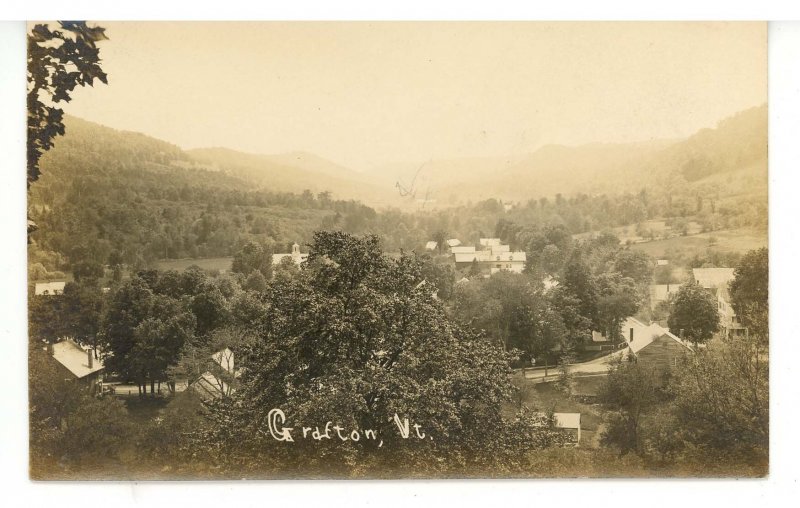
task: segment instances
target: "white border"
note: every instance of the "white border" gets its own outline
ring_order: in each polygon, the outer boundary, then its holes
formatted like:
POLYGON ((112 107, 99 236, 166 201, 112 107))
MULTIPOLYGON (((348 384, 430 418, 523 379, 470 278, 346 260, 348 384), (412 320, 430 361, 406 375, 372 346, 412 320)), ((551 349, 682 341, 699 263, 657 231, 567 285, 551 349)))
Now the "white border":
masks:
MULTIPOLYGON (((797 436, 799 392, 796 361, 800 357, 795 325, 799 245, 797 231, 800 182, 800 113, 798 63, 800 59, 800 24, 775 24, 770 27, 770 230, 772 286, 772 439, 771 472, 768 480, 624 481, 602 480, 406 482, 275 482, 166 484, 162 483, 31 483, 27 478, 27 411, 25 356, 24 155, 24 107, 19 84, 24 81, 24 39, 20 41, 21 25, 0 23, 0 179, 0 204, 1 272, 0 306, 4 313, 0 328, 4 364, 0 372, 0 441, 0 475, 5 499, 12 505, 86 506, 100 503, 115 506, 181 506, 188 503, 205 506, 326 506, 406 506, 435 505, 482 506, 550 504, 636 506, 753 506, 795 504, 798 495, 797 436)), ((786 8, 783 2, 730 2, 725 6, 683 0, 643 7, 639 2, 587 2, 582 5, 564 2, 549 7, 536 3, 511 7, 505 2, 458 2, 439 7, 418 0, 383 6, 358 7, 355 2, 299 2, 266 8, 238 1, 191 3, 144 0, 113 6, 80 0, 71 2, 39 1, 33 8, 18 2, 3 12, 17 18, 166 19, 505 19, 729 19, 800 18, 800 6, 786 8)))

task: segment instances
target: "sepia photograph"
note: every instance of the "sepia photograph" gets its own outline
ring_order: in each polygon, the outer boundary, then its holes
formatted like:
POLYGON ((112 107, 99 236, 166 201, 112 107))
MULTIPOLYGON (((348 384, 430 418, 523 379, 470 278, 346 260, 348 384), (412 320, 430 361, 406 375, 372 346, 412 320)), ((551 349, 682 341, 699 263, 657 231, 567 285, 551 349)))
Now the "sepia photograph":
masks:
POLYGON ((29 476, 31 480, 229 480, 677 478, 765 478, 770 473, 768 105, 768 23, 676 21, 87 21, 27 21, 27 276, 29 476))

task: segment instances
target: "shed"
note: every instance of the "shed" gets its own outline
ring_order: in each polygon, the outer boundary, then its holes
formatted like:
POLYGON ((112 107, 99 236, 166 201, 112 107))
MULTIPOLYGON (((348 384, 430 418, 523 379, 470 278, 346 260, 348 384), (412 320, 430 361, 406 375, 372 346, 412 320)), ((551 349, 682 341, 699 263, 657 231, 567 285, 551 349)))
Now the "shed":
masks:
POLYGON ((554 413, 553 416, 555 428, 557 428, 576 431, 576 441, 575 446, 579 446, 581 438, 581 413, 554 413))

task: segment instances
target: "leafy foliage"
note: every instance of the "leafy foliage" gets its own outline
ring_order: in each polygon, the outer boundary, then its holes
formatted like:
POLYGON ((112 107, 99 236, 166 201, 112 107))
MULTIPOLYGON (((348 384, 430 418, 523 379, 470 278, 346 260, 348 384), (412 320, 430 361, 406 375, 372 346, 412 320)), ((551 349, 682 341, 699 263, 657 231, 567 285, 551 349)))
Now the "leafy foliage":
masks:
POLYGON ((742 324, 750 329, 753 334, 764 339, 769 337, 769 304, 768 300, 769 288, 769 254, 766 247, 755 251, 751 251, 744 255, 735 270, 735 278, 730 284, 731 305, 742 324))
POLYGON ((293 279, 275 281, 266 291, 267 310, 255 341, 246 348, 247 368, 232 399, 212 404, 212 422, 205 433, 198 436, 197 448, 234 469, 274 467, 283 474, 369 475, 376 470, 389 474, 429 475, 493 470, 500 475, 524 465, 529 452, 558 441, 558 435, 548 430, 547 421, 527 412, 509 420, 500 417, 503 404, 510 400, 513 388, 509 380, 508 358, 502 349, 451 322, 422 279, 420 260, 405 255, 394 261, 383 256, 376 237, 358 238, 340 233, 319 232, 311 243, 309 265, 293 279), (331 440, 316 441, 296 436, 293 443, 276 442, 266 430, 268 410, 280 407, 298 430, 301 425, 324 425, 327 420, 346 429, 374 429, 382 439, 341 442, 335 435, 331 440), (395 413, 421 425, 425 439, 401 439, 393 419, 395 413))
POLYGON ((717 309, 717 302, 713 295, 696 282, 691 282, 681 286, 677 292, 671 304, 668 325, 671 332, 676 335, 683 335, 686 339, 696 342, 704 342, 710 339, 719 328, 719 315, 717 309))
POLYGON ((55 137, 64 134, 63 111, 55 105, 71 101, 70 94, 77 86, 93 86, 95 79, 107 85, 107 76, 100 66, 99 49, 95 43, 107 39, 104 28, 88 26, 85 22, 73 21, 63 21, 59 23, 60 30, 51 30, 47 24, 35 24, 27 38, 27 71, 28 75, 27 108, 28 113, 27 126, 28 186, 39 178, 39 161, 43 153, 51 148, 55 137))

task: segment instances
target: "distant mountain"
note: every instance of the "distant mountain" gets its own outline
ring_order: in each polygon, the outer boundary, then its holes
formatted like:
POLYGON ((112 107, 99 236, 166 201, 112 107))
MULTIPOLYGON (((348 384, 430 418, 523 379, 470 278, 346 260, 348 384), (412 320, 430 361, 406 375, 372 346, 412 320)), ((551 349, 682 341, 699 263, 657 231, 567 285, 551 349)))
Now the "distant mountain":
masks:
POLYGON ((335 199, 357 199, 372 205, 381 205, 394 198, 394 194, 369 177, 312 154, 301 152, 271 155, 253 154, 245 153, 225 148, 203 148, 189 150, 185 152, 196 163, 242 178, 247 179, 266 189, 284 192, 301 192, 309 190, 316 194, 325 191, 330 191, 335 199))
MULTIPOLYGON (((578 146, 547 145, 526 156, 443 159, 384 166, 368 172, 357 172, 307 152, 295 152, 270 155, 245 153, 225 148, 206 148, 183 151, 179 147, 141 134, 115 130, 70 117, 67 121, 67 136, 56 141, 62 145, 61 157, 80 152, 80 160, 73 166, 85 169, 95 154, 102 154, 101 160, 119 159, 121 165, 143 162, 156 165, 209 171, 230 177, 226 185, 241 181, 250 188, 277 192, 330 191, 334 199, 354 199, 377 208, 389 206, 413 209, 430 203, 430 207, 452 206, 490 198, 519 201, 580 193, 593 195, 638 192, 643 189, 682 193, 689 187, 718 194, 767 193, 767 105, 743 111, 723 120, 714 129, 703 129, 686 139, 617 144, 593 144, 578 146)), ((94 171, 106 170, 102 165, 94 171)))
POLYGON ((546 145, 528 156, 515 160, 508 158, 483 158, 436 160, 423 163, 387 166, 373 172, 387 184, 395 181, 415 192, 417 197, 426 196, 443 204, 454 204, 491 197, 515 201, 581 193, 591 194, 637 192, 643 188, 662 188, 668 184, 700 185, 714 175, 718 176, 735 174, 759 185, 766 185, 767 151, 767 106, 763 105, 739 113, 722 121, 713 129, 704 129, 684 140, 658 140, 636 143, 614 144, 593 144, 578 146, 546 145))

